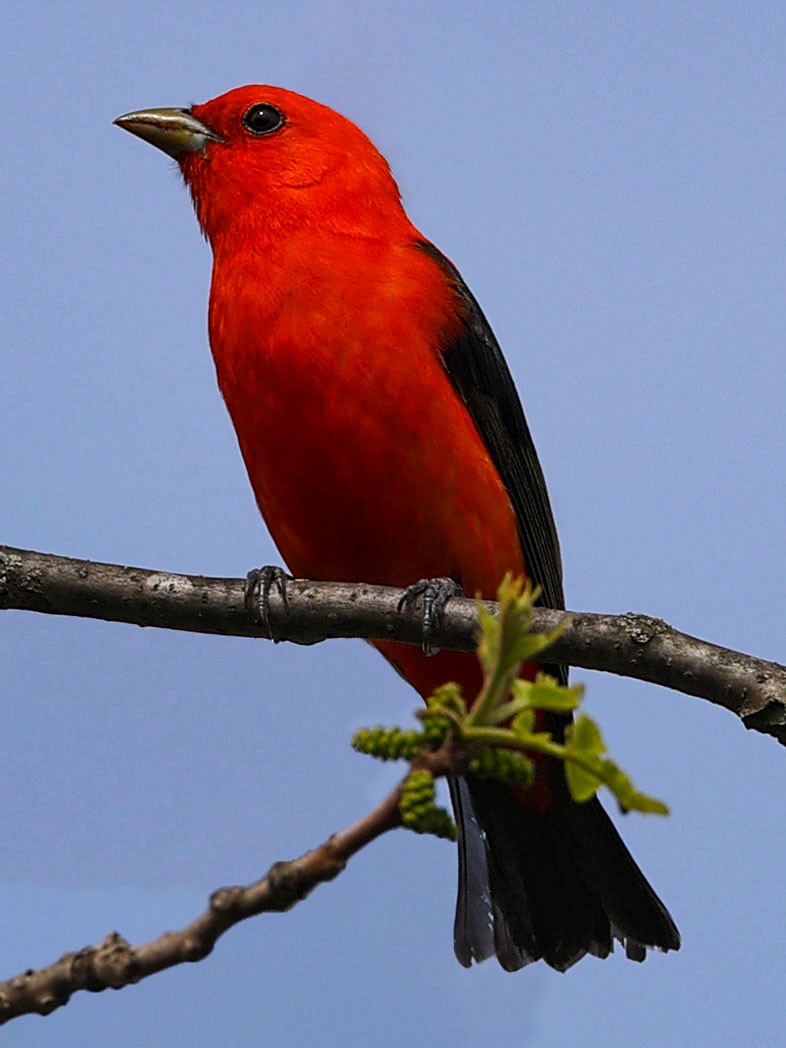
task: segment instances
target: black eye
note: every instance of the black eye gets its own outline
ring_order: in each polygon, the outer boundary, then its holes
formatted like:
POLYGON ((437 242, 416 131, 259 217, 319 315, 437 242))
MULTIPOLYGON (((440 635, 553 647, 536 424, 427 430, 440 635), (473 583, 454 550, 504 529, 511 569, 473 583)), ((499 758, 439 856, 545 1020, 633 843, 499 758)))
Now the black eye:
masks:
POLYGON ((253 104, 243 115, 242 122, 247 130, 256 135, 264 135, 277 130, 284 124, 284 115, 278 108, 268 103, 253 104))

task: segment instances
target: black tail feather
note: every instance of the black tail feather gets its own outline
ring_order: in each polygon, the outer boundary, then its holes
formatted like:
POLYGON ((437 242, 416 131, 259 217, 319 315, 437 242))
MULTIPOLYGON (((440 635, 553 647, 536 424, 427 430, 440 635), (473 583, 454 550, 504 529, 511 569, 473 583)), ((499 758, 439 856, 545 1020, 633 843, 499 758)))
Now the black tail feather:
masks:
POLYGON ((495 781, 472 778, 452 784, 451 790, 460 831, 459 891, 455 928, 455 954, 465 967, 494 953, 505 970, 516 970, 539 958, 563 972, 588 953, 603 958, 612 951, 614 937, 625 943, 627 957, 643 961, 647 948, 678 949, 681 941, 676 926, 631 856, 597 798, 579 806, 566 797, 559 811, 546 816, 527 810, 505 786, 495 781))

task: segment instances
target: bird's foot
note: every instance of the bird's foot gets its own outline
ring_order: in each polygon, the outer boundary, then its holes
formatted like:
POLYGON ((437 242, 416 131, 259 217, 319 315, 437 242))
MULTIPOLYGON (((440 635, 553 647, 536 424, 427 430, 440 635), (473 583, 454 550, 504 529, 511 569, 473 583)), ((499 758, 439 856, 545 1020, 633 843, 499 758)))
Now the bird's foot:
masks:
POLYGON ((454 579, 446 577, 422 579, 407 587, 396 609, 401 612, 405 607, 411 607, 421 596, 423 601, 422 626, 422 650, 427 655, 434 655, 440 650, 431 646, 431 638, 434 631, 439 625, 446 606, 451 598, 462 593, 462 587, 454 579))
POLYGON ((251 569, 247 575, 244 590, 246 608, 256 614, 267 630, 271 639, 277 644, 280 639, 276 634, 273 628, 270 616, 270 594, 274 587, 281 599, 285 609, 288 605, 286 587, 287 582, 292 581, 293 577, 280 567, 267 565, 260 568, 251 569))

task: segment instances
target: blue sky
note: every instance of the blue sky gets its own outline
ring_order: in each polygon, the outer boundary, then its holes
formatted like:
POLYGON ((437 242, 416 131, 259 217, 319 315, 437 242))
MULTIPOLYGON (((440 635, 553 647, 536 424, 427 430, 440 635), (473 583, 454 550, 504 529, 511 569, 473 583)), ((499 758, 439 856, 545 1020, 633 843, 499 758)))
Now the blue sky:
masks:
MULTIPOLYGON (((537 440, 561 531, 569 608, 649 612, 702 637, 782 661, 786 563, 785 283, 786 11, 781 4, 537 4, 173 3, 167 6, 28 3, 4 14, 2 219, 3 379, 0 385, 0 542, 47 551, 181 571, 233 576, 278 558, 258 517, 215 383, 204 330, 210 261, 177 174, 166 158, 110 125, 115 115, 138 107, 198 102, 245 82, 271 82, 308 94, 356 119, 389 158, 415 223, 456 262, 484 308, 508 357, 537 440)), ((451 956, 455 856, 447 844, 400 834, 379 842, 293 913, 266 917, 233 931, 207 960, 118 993, 79 997, 53 1017, 20 1019, 3 1031, 5 1045, 319 1044, 560 1046, 775 1043, 782 1025, 780 984, 786 935, 786 764, 778 746, 705 703, 631 681, 579 672, 615 754, 642 787, 670 801, 671 819, 624 819, 624 837, 682 926, 683 952, 635 964, 588 959, 564 976, 536 966, 511 977, 489 963, 466 973, 451 956)), ((337 642, 307 649, 5 612, 0 623, 5 709, 3 729, 4 847, 0 852, 0 974, 43 964, 116 928, 135 942, 188 921, 214 886, 252 880, 273 860, 298 854, 365 811, 393 779, 348 747, 356 725, 407 720, 418 700, 365 644, 337 642)))

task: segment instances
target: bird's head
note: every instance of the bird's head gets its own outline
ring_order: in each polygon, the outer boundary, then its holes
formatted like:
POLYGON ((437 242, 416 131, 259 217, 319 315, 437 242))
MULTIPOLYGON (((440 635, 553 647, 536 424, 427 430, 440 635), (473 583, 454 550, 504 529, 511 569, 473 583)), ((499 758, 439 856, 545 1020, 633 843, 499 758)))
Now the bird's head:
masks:
POLYGON ((118 117, 115 123, 174 157, 191 192, 200 224, 213 245, 225 233, 235 236, 239 228, 278 234, 294 227, 314 224, 344 232, 372 232, 375 222, 400 210, 398 190, 385 160, 360 128, 328 107, 285 89, 262 85, 250 85, 232 90, 204 104, 182 109, 156 109, 136 111, 118 117))

